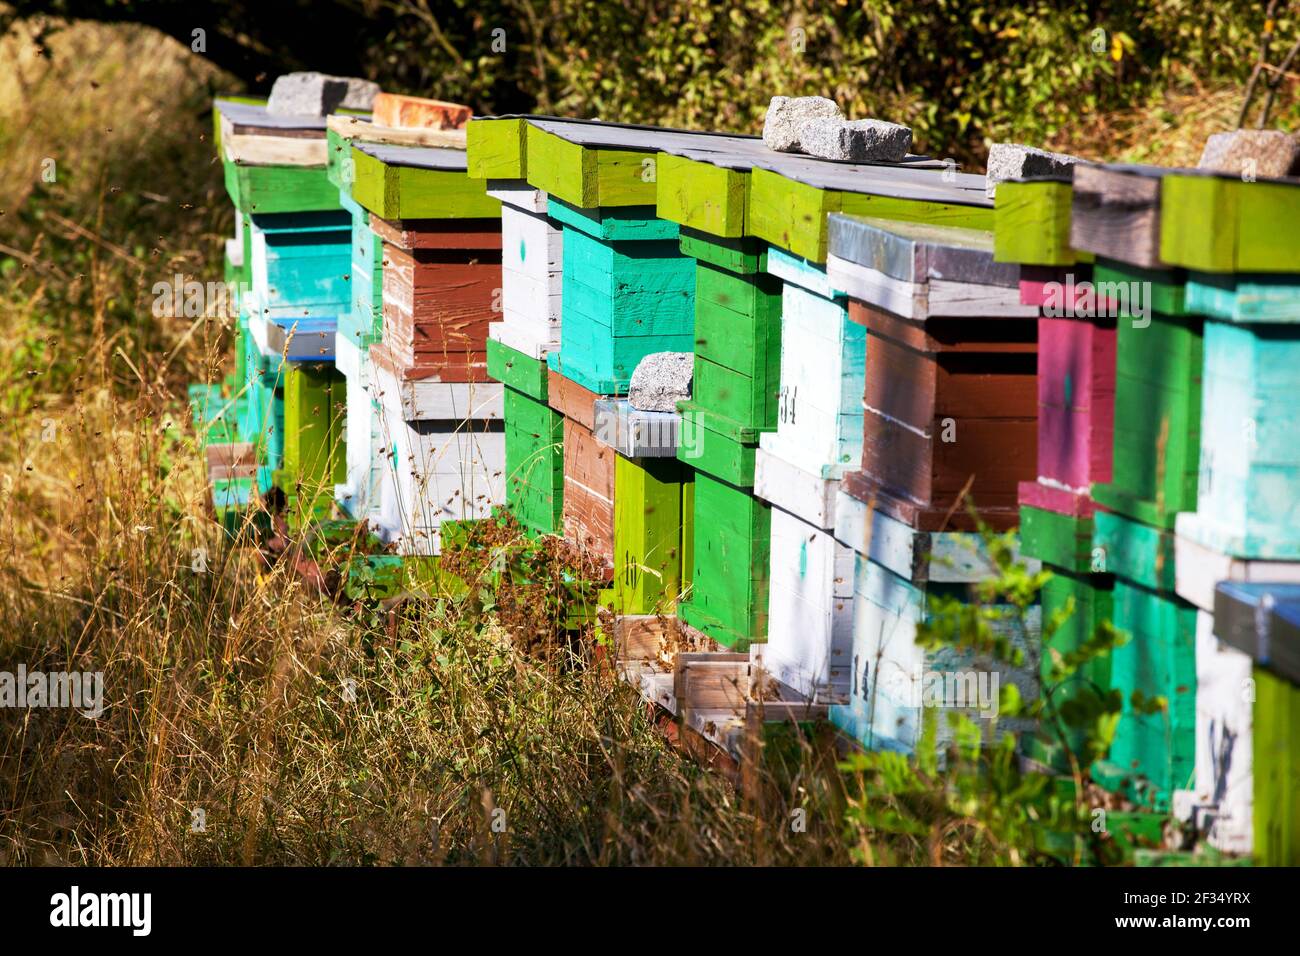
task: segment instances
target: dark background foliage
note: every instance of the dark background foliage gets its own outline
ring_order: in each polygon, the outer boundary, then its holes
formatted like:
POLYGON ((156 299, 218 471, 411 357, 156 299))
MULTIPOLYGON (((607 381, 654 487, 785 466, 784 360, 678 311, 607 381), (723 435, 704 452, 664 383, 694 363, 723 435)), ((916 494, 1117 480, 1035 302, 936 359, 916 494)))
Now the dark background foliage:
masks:
MULTIPOLYGON (((1265 4, 1200 0, 986 2, 874 0, 859 3, 758 0, 729 4, 698 0, 315 0, 237 0, 215 3, 187 0, 17 0, 1 18, 44 18, 45 29, 57 30, 62 17, 142 22, 192 47, 197 30, 204 30, 205 56, 256 91, 266 91, 278 73, 305 68, 368 77, 390 89, 468 102, 482 114, 533 111, 756 132, 772 93, 832 95, 852 114, 878 116, 913 125, 921 149, 978 164, 991 141, 1045 142, 1098 114, 1144 105, 1172 91, 1246 80, 1265 20, 1265 4)), ((1294 25, 1280 3, 1273 60, 1280 59, 1294 25)))

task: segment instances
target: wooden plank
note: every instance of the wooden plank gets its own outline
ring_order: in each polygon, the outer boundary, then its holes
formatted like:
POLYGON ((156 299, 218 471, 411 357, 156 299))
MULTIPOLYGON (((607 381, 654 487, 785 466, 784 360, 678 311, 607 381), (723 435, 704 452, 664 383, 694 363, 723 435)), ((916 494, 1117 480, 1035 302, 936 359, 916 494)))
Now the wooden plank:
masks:
POLYGON ((1145 524, 1122 515, 1098 510, 1093 519, 1093 553, 1092 571, 1121 575, 1147 589, 1166 594, 1174 594, 1176 583, 1176 555, 1173 533, 1161 528, 1145 524))
POLYGON ((405 129, 425 129, 448 130, 463 129, 472 116, 472 109, 465 105, 389 92, 381 92, 376 95, 372 107, 372 118, 374 123, 380 126, 405 129))
POLYGON ((615 453, 596 442, 589 428, 567 416, 563 421, 564 477, 562 512, 564 535, 566 539, 595 558, 612 572, 615 562, 614 537, 615 453))
POLYGON ((353 144, 352 160, 354 169, 353 197, 359 204, 382 219, 471 219, 500 217, 500 202, 486 194, 486 181, 470 179, 464 169, 464 153, 458 150, 361 144, 353 144))
POLYGON ((618 454, 615 465, 614 533, 615 562, 613 607, 617 613, 671 613, 681 592, 681 543, 683 531, 682 488, 687 469, 674 459, 631 459, 618 454))
POLYGON ((754 482, 755 445, 739 441, 711 428, 705 412, 691 403, 681 403, 679 407, 681 414, 681 427, 678 451, 679 458, 701 472, 740 488, 751 488, 754 482))
POLYGON ((489 118, 472 119, 466 126, 468 174, 475 179, 512 179, 523 180, 527 179, 526 120, 519 118, 489 118))
POLYGON ((289 212, 332 211, 339 209, 339 192, 329 180, 325 166, 257 166, 232 163, 226 164, 226 187, 238 211, 247 214, 267 214, 289 212))
POLYGON ((1075 167, 1071 216, 1070 240, 1073 247, 1144 268, 1157 269, 1166 266, 1160 255, 1161 233, 1161 178, 1122 169, 1080 163, 1075 167))
POLYGON ((1161 256, 1171 264, 1206 272, 1300 272, 1300 244, 1296 244, 1296 222, 1300 217, 1300 189, 1294 181, 1245 182, 1235 177, 1182 173, 1166 175, 1162 181, 1161 206, 1162 217, 1161 256))
POLYGON ((657 156, 657 181, 656 200, 658 216, 716 237, 739 238, 745 235, 749 177, 746 171, 726 168, 684 157, 661 153, 657 156))
POLYGON ((827 254, 827 216, 832 212, 845 212, 896 220, 945 224, 981 229, 993 228, 993 210, 985 206, 899 197, 868 192, 873 187, 885 192, 889 185, 874 187, 864 184, 862 192, 818 188, 769 170, 755 168, 751 174, 749 216, 749 228, 754 235, 814 262, 824 262, 827 254))
POLYGON ((575 206, 590 208, 610 206, 653 205, 656 199, 656 187, 653 169, 654 158, 638 151, 592 148, 567 140, 555 132, 528 123, 525 134, 527 150, 530 158, 525 175, 531 185, 575 206))
POLYGON ((740 275, 750 275, 766 272, 766 245, 754 239, 726 239, 682 227, 680 245, 682 253, 694 257, 700 261, 740 275))
POLYGON ((595 402, 600 396, 567 378, 553 369, 548 369, 548 400, 549 405, 566 417, 577 421, 590 431, 595 431, 595 402))
POLYGON ((489 339, 486 346, 489 375, 506 386, 519 391, 540 402, 547 402, 549 371, 545 363, 512 349, 500 342, 489 339))
POLYGON ((996 197, 995 235, 994 256, 997 261, 1048 266, 1072 265, 1091 256, 1076 250, 1070 244, 1072 193, 1072 184, 1062 181, 1038 180, 1020 182, 1012 181, 999 184, 996 197))
POLYGON ((1253 672, 1255 699, 1252 739, 1253 749, 1253 849, 1256 864, 1266 866, 1294 866, 1300 863, 1300 729, 1300 687, 1256 667, 1253 672))
POLYGON ((767 630, 767 584, 770 571, 770 508, 741 489, 697 470, 694 486, 694 562, 690 595, 678 604, 678 618, 723 645, 738 650, 764 638, 767 630))

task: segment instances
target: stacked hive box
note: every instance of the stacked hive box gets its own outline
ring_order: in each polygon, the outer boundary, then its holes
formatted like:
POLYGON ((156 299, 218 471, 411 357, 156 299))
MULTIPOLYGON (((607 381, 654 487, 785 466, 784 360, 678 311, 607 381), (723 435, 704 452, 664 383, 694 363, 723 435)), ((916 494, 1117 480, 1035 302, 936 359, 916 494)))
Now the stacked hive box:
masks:
POLYGON ((863 325, 849 320, 845 296, 833 288, 825 269, 775 247, 768 251, 767 271, 782 281, 780 380, 776 431, 762 434, 755 460, 755 495, 772 505, 767 668, 778 678, 811 699, 840 703, 847 701, 850 673, 853 564, 852 550, 834 538, 834 495, 841 477, 861 460, 866 331, 863 325))
POLYGON ((1296 865, 1300 859, 1300 699, 1300 585, 1228 582, 1218 585, 1215 598, 1212 636, 1204 636, 1198 646, 1198 672, 1208 674, 1213 682, 1206 695, 1198 684, 1196 787, 1183 795, 1181 811, 1209 835, 1212 844, 1233 852, 1251 852, 1258 865, 1296 865))
POLYGON ((529 533, 555 533, 561 529, 563 494, 563 418, 548 405, 548 354, 560 346, 563 239, 561 227, 547 215, 548 195, 527 182, 526 121, 520 118, 476 119, 468 128, 468 175, 487 181, 488 194, 502 201, 502 286, 500 319, 490 325, 488 348, 489 375, 504 385, 506 507, 529 533))
POLYGON ((682 225, 681 250, 695 260, 696 293, 692 399, 679 404, 683 428, 677 456, 695 469, 693 553, 689 596, 678 606, 678 618, 723 645, 742 651, 750 641, 763 642, 768 636, 768 582, 771 571, 771 507, 752 494, 758 436, 776 428, 781 354, 781 282, 767 273, 767 244, 747 236, 751 159, 765 152, 760 141, 737 137, 710 137, 667 144, 657 163, 659 215, 682 225))
POLYGON ((1190 783, 1195 751, 1196 608, 1176 595, 1172 528, 1177 512, 1195 508, 1201 408, 1201 321, 1185 309, 1181 272, 1160 257, 1162 171, 1133 167, 1081 167, 1075 174, 1071 227, 1072 246, 1095 254, 1096 295, 1081 310, 1117 319, 1110 479, 1092 474, 1091 496, 1098 508, 1093 517, 1093 570, 1115 575, 1111 615, 1115 627, 1132 638, 1110 655, 1110 687, 1123 695, 1125 710, 1107 761, 1093 769, 1095 778, 1142 804, 1166 811, 1173 791, 1190 783), (1134 691, 1168 700, 1164 712, 1143 713, 1133 703, 1134 691))
MULTIPOLYGON (((680 539, 680 505, 684 473, 658 463, 650 472, 639 460, 620 455, 596 439, 596 402, 624 395, 640 358, 655 352, 688 350, 692 338, 694 286, 691 264, 677 249, 678 226, 655 216, 654 149, 660 131, 603 124, 532 118, 517 122, 518 137, 508 141, 527 155, 520 170, 531 187, 546 193, 549 220, 562 231, 559 348, 554 348, 554 330, 541 334, 548 368, 547 402, 562 416, 563 480, 561 515, 565 537, 594 556, 613 580, 631 580, 669 555, 679 561, 679 547, 658 538, 680 539), (620 485, 633 495, 622 509, 616 503, 620 485), (637 499, 648 487, 660 490, 653 503, 637 499), (679 504, 659 514, 652 510, 671 500, 679 504)), ((644 595, 623 608, 632 611, 645 599, 644 595)), ((547 285, 545 302, 553 302, 553 286, 547 285)), ((493 155, 510 155, 508 143, 493 155)))
POLYGON ((673 614, 682 591, 690 585, 692 537, 693 473, 676 456, 681 419, 677 412, 651 411, 634 408, 628 399, 603 399, 595 402, 594 433, 597 442, 616 455, 614 470, 614 518, 615 574, 607 601, 616 614, 673 614))
MULTIPOLYGON (((991 232, 835 215, 830 216, 829 280, 849 295, 849 318, 867 329, 861 455, 839 492, 836 537, 856 551, 852 679, 848 706, 832 709, 832 719, 869 746, 913 750, 924 728, 926 684, 941 675, 983 667, 986 690, 983 706, 970 708, 987 718, 997 708, 991 683, 994 667, 951 652, 927 652, 915 639, 927 613, 927 596, 964 598, 970 586, 993 570, 974 527, 967 509, 973 506, 981 523, 1001 530, 1015 526, 1017 480, 1033 474, 1036 442, 1035 386, 1036 308, 1020 304, 1017 267, 994 262, 991 232)), ((1033 658, 1038 624, 1035 609, 1009 636, 1033 658)), ((1002 668, 997 676, 1032 691, 1034 675, 1002 668)), ((946 724, 936 728, 941 740, 948 737, 946 724)))
MULTIPOLYGON (((865 539, 849 527, 854 522, 846 516, 843 532, 827 533, 838 524, 829 506, 838 475, 857 467, 851 460, 861 458, 861 427, 869 410, 862 405, 863 389, 870 391, 872 351, 867 341, 863 368, 863 329, 844 318, 844 283, 823 271, 828 259, 828 218, 832 213, 861 214, 898 222, 941 223, 987 228, 993 220, 981 179, 947 170, 943 163, 912 155, 895 165, 853 165, 771 153, 755 161, 750 184, 747 230, 772 244, 767 267, 785 280, 782 343, 781 389, 786 420, 779 421, 776 434, 762 438, 763 493, 773 499, 772 612, 767 658, 782 661, 787 677, 805 681, 833 700, 847 693, 850 704, 831 707, 832 718, 877 746, 909 746, 907 726, 891 722, 890 732, 871 736, 856 718, 870 694, 852 663, 857 633, 870 625, 860 602, 847 592, 869 590, 879 582, 867 579, 868 566, 850 552, 866 553, 865 539), (815 326, 837 377, 818 378, 819 368, 798 357, 815 326), (795 555, 777 553, 778 538, 800 545, 795 555), (806 543, 821 555, 805 567, 800 560, 806 543), (816 608, 813 628, 800 624, 804 608, 816 608), (792 492, 799 484, 813 492, 809 499, 792 492), (846 648, 851 613, 853 645, 846 648)), ((921 595, 890 591, 886 605, 901 597, 920 606, 921 595)), ((894 390, 911 388, 911 381, 894 384, 894 390)))
POLYGON ((237 419, 234 436, 252 451, 232 453, 231 460, 256 464, 255 476, 246 474, 239 465, 212 482, 219 507, 247 503, 254 489, 264 495, 277 485, 288 499, 290 520, 318 513, 329 496, 319 490, 332 481, 341 452, 341 428, 332 385, 333 339, 338 317, 348 306, 348 222, 326 173, 325 119, 272 115, 260 104, 217 100, 215 118, 227 189, 235 204, 244 241, 241 256, 249 287, 240 297, 239 374, 233 406, 237 419))
POLYGON ((378 519, 380 509, 380 489, 384 451, 379 404, 372 390, 373 376, 368 347, 380 340, 382 325, 382 241, 369 227, 370 213, 352 199, 353 166, 351 145, 360 142, 418 146, 465 147, 463 128, 471 110, 459 105, 382 93, 376 97, 372 121, 340 114, 327 118, 327 168, 330 181, 338 188, 340 203, 352 218, 352 232, 350 273, 351 307, 340 318, 336 340, 336 365, 346 380, 346 479, 333 490, 340 509, 355 519, 378 519), (400 125, 409 122, 423 123, 419 127, 400 125))
MULTIPOLYGON (((1093 276, 1092 255, 1070 244, 1072 184, 1069 180, 1041 179, 999 183, 996 196, 995 260, 1019 265, 1021 303, 1039 308, 1037 399, 1038 427, 1037 480, 1020 484, 1021 540, 1024 553, 1042 561, 1051 574, 1040 593, 1044 622, 1069 612, 1042 651, 1044 677, 1052 666, 1052 651, 1068 655, 1090 638, 1101 623, 1111 618, 1112 577, 1093 567, 1092 551, 1093 511, 1091 484, 1110 480, 1113 429, 1116 326, 1114 319, 1099 315, 1086 302, 1093 276)), ((1068 686, 1054 689, 1052 703, 1059 708, 1084 684, 1102 690, 1109 688, 1109 660, 1101 657, 1085 668, 1068 686)), ((1040 740, 1033 756, 1064 770, 1069 760, 1057 744, 1040 740)))
POLYGON ((369 227, 382 242, 382 338, 368 347, 373 374, 372 395, 378 406, 385 457, 376 524, 382 539, 397 542, 400 553, 426 555, 440 552, 439 527, 443 521, 482 518, 503 498, 504 444, 501 385, 487 380, 487 330, 500 289, 500 203, 486 194, 484 183, 467 177, 465 150, 354 142, 352 199, 370 214, 369 227))
POLYGON ((1195 497, 1176 519, 1176 588, 1179 595, 1198 608, 1196 773, 1183 807, 1223 850, 1253 850, 1258 864, 1300 863, 1300 790, 1297 786, 1296 714, 1300 711, 1300 670, 1295 665, 1295 617, 1288 609, 1300 580, 1300 419, 1296 396, 1300 383, 1300 252, 1296 244, 1300 189, 1294 181, 1246 181, 1238 177, 1184 172, 1162 177, 1160 256, 1186 270, 1185 309, 1204 316, 1199 459, 1195 464, 1195 497))

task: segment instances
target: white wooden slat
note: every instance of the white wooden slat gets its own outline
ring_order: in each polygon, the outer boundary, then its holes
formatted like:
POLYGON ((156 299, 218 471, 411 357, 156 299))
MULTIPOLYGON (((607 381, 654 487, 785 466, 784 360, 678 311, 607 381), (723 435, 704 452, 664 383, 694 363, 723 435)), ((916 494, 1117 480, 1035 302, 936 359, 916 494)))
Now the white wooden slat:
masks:
POLYGON ((755 464, 754 495, 795 515, 817 528, 828 531, 834 529, 836 492, 839 486, 838 480, 810 472, 762 445, 764 434, 760 439, 760 448, 756 451, 755 464))
POLYGON ((502 267, 532 277, 544 283, 556 276, 562 268, 562 233, 548 217, 508 207, 502 207, 502 267))
POLYGON ((487 183, 486 194, 503 202, 503 218, 507 208, 527 212, 545 214, 548 206, 548 194, 531 186, 524 180, 512 180, 490 179, 487 183))
POLYGON ((847 698, 852 637, 852 602, 853 552, 825 532, 778 508, 771 509, 771 566, 766 666, 769 672, 804 696, 820 702, 844 702, 847 698))
POLYGON ((1300 583, 1300 562, 1242 559, 1220 553, 1190 538, 1178 534, 1175 538, 1175 589, 1177 594, 1202 611, 1213 612, 1215 589, 1220 581, 1286 583, 1300 583))
POLYGON ((1213 615, 1201 610, 1197 617, 1196 661, 1197 667, 1195 777, 1193 789, 1174 793, 1175 814, 1208 832, 1208 843, 1226 853, 1250 853, 1253 848, 1253 699, 1252 662, 1249 656, 1220 642, 1213 634, 1213 615))
POLYGON ((489 337, 534 359, 543 360, 548 353, 559 349, 559 335, 555 335, 553 339, 547 334, 538 330, 536 323, 529 323, 517 320, 507 311, 505 321, 490 323, 489 328, 489 337))
POLYGON ((409 422, 427 421, 498 420, 503 418, 503 386, 497 382, 453 383, 424 380, 400 380, 383 367, 371 366, 375 369, 374 388, 375 396, 389 414, 409 422))

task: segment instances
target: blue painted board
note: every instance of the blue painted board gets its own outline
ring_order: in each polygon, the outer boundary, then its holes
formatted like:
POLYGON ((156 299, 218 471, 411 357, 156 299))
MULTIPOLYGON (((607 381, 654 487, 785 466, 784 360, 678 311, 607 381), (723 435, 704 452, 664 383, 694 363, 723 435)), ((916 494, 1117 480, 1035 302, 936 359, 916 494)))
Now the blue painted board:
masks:
POLYGON ((1191 273, 1187 279, 1185 300, 1188 311, 1227 321, 1254 323, 1300 323, 1300 277, 1291 275, 1273 276, 1268 275, 1191 273))
POLYGON ((556 221, 597 239, 611 241, 637 241, 672 240, 676 245, 680 232, 680 224, 656 217, 656 206, 603 207, 592 209, 582 209, 551 196, 548 200, 547 213, 556 221))
POLYGON ((1219 552, 1246 558, 1300 559, 1300 325, 1244 325, 1207 319, 1205 323, 1201 442, 1198 482, 1198 506, 1195 514, 1179 516, 1178 532, 1219 552))
POLYGON ((295 213, 251 217, 252 293, 267 316, 283 314, 337 314, 350 306, 349 276, 352 260, 352 216, 343 212, 295 213))

